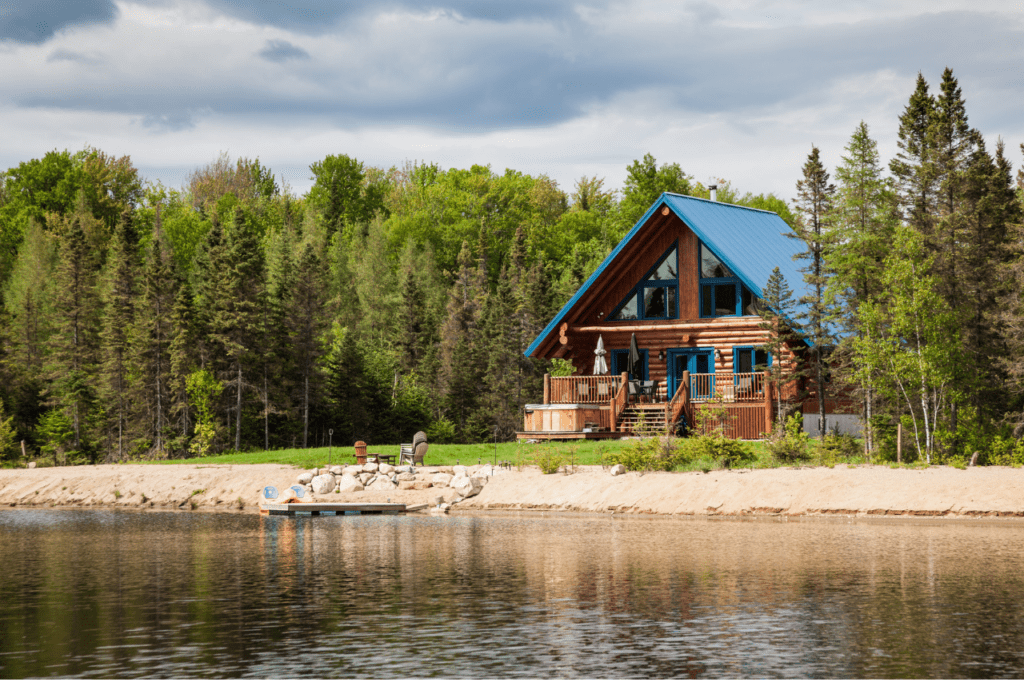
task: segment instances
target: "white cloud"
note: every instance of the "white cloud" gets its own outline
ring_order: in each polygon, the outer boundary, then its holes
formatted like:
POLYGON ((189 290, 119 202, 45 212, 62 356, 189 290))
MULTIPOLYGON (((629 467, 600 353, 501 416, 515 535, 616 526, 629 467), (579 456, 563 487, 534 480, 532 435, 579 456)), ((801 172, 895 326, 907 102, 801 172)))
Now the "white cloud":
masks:
POLYGON ((860 3, 837 10, 803 2, 734 4, 626 2, 597 6, 522 7, 520 13, 488 18, 451 3, 451 11, 417 12, 396 1, 376 13, 368 10, 336 15, 314 31, 301 15, 254 16, 241 5, 211 5, 195 0, 167 0, 161 3, 121 3, 115 19, 66 29, 41 44, 2 44, 4 89, 0 97, 0 126, 9 133, 0 152, 0 166, 7 167, 57 148, 80 149, 86 142, 114 154, 129 154, 150 177, 176 186, 190 169, 210 161, 221 151, 259 158, 300 191, 309 187, 307 165, 329 153, 348 153, 374 165, 391 166, 413 158, 461 168, 477 162, 552 176, 568 189, 579 175, 600 175, 619 186, 629 162, 650 151, 662 162, 677 161, 701 182, 724 176, 746 191, 773 191, 787 199, 812 142, 832 167, 858 120, 868 121, 886 159, 894 153, 897 120, 920 68, 934 85, 947 63, 960 79, 973 123, 989 136, 1002 135, 1014 149, 1024 134, 1017 110, 1024 84, 1016 69, 1022 58, 1021 19, 991 4, 971 13, 933 14, 957 5, 860 3), (275 62, 258 57, 269 49, 275 62))

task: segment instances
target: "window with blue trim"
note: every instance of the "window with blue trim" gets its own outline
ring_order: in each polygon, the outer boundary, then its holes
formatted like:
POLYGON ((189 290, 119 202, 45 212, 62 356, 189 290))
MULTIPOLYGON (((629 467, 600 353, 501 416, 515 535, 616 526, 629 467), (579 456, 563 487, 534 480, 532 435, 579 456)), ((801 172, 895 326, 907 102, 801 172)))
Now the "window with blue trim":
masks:
POLYGON ((771 366, 772 359, 771 354, 762 348, 750 346, 733 347, 733 369, 735 374, 743 374, 747 373, 760 372, 771 366))
POLYGON ((709 249, 701 242, 699 263, 700 271, 700 317, 740 316, 745 315, 758 315, 760 310, 760 300, 742 284, 741 280, 709 249))
POLYGON ((677 245, 673 245, 662 257, 659 261, 630 292, 608 319, 616 321, 646 319, 678 319, 678 254, 677 245))

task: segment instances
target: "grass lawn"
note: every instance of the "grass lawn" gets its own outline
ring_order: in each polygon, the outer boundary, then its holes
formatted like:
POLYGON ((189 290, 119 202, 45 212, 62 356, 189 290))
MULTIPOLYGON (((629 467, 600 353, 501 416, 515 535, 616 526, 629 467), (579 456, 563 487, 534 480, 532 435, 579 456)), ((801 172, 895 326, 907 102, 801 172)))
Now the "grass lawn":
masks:
MULTIPOLYGON (((538 455, 557 455, 567 462, 572 458, 580 465, 600 464, 603 454, 618 451, 635 441, 608 440, 604 441, 584 441, 550 442, 535 444, 520 443, 458 444, 430 444, 424 463, 429 466, 470 465, 481 463, 508 461, 515 465, 532 463, 538 455)), ((190 463, 256 464, 265 463, 291 465, 301 468, 311 468, 325 464, 355 464, 353 447, 335 447, 330 450, 326 448, 294 449, 232 453, 187 460, 162 460, 161 464, 190 463)), ((400 445, 368 446, 368 453, 374 453, 398 455, 400 445)))

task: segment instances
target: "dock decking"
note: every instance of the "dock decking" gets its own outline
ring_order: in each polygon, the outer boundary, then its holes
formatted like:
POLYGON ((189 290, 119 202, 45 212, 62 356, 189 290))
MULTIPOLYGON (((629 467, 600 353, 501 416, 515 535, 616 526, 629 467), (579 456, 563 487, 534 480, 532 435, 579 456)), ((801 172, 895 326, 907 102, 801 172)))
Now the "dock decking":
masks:
POLYGON ((407 512, 407 505, 399 503, 317 503, 308 502, 304 503, 260 503, 260 513, 270 515, 285 515, 289 516, 302 515, 310 515, 314 516, 325 515, 368 514, 398 514, 407 512))

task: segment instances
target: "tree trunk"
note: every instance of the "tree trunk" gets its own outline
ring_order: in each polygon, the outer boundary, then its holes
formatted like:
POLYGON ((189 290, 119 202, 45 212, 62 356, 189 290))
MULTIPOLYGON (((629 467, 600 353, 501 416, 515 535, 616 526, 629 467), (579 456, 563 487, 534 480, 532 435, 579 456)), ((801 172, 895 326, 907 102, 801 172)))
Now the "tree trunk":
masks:
POLYGON ((240 451, 241 425, 242 399, 242 377, 241 362, 239 361, 237 368, 237 380, 236 421, 235 446, 235 452, 240 451))
POLYGON ((307 370, 304 375, 303 417, 303 449, 307 448, 308 435, 309 389, 309 375, 307 370))

